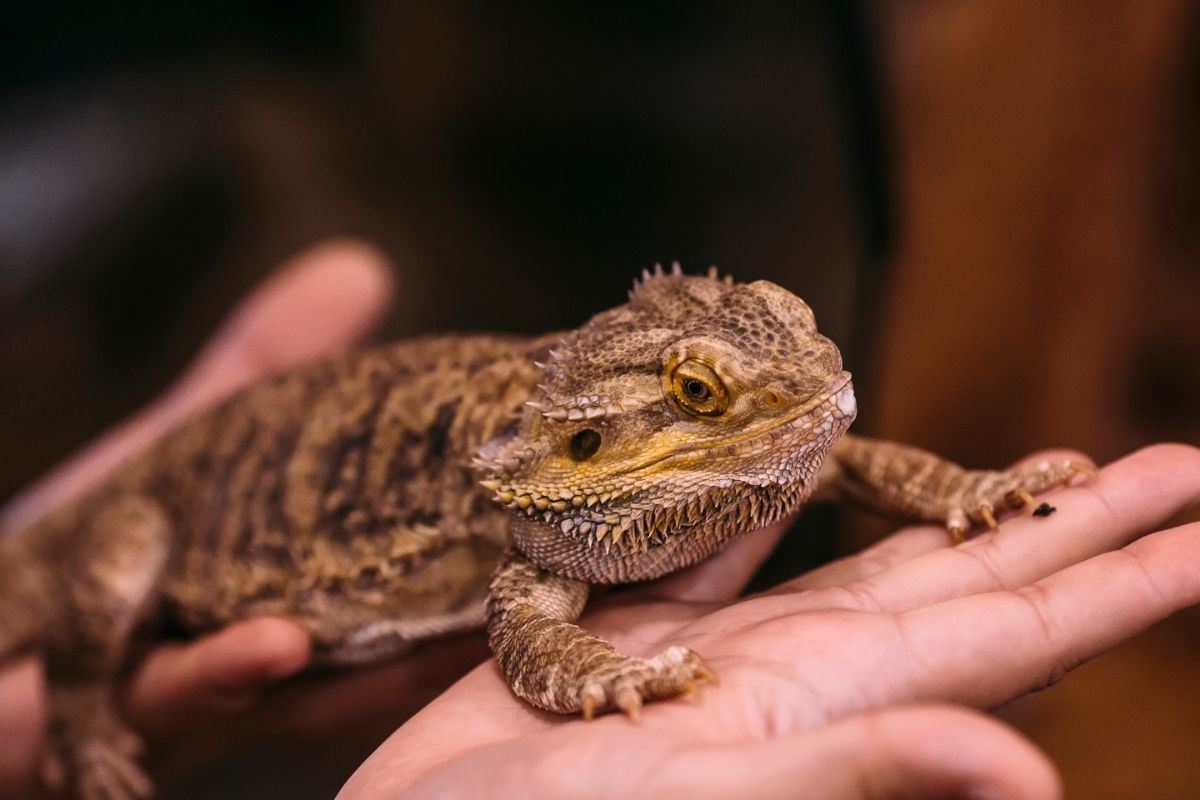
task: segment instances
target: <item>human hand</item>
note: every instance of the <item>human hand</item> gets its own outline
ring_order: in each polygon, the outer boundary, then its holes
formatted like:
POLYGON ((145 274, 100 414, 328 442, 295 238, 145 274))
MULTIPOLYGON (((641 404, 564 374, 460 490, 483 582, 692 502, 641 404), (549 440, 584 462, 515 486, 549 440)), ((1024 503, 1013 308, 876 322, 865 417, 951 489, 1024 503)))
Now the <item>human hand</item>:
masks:
POLYGON ((676 643, 700 652, 722 680, 698 702, 661 702, 648 705, 638 725, 616 714, 586 723, 539 712, 513 698, 492 661, 480 666, 395 732, 344 786, 342 800, 383 796, 487 795, 633 797, 658 795, 783 797, 801 793, 817 797, 916 796, 1056 797, 1060 791, 1052 767, 1027 741, 978 713, 929 705, 950 702, 984 710, 1059 680, 1069 670, 1171 613, 1200 601, 1200 523, 1138 536, 1200 500, 1200 449, 1162 444, 1139 451, 1101 470, 1093 481, 1046 495, 1059 512, 1050 518, 1013 517, 1000 530, 951 549, 942 530, 926 526, 906 528, 858 555, 830 564, 766 593, 734 600, 764 548, 755 534, 694 569, 610 598, 581 622, 629 654, 649 654, 676 643))
MULTIPOLYGON (((309 658, 309 637, 299 626, 283 620, 261 619, 235 625, 190 643, 161 645, 139 666, 126 691, 125 706, 130 719, 149 737, 152 762, 160 773, 212 755, 251 736, 327 736, 332 725, 353 719, 365 750, 452 679, 486 656, 486 645, 478 639, 440 642, 421 658, 322 680, 302 679, 304 685, 268 686, 303 669, 309 658)), ((391 275, 379 254, 355 242, 334 242, 316 248, 282 268, 239 307, 176 385, 145 410, 104 437, 14 501, 0 515, 0 530, 20 530, 46 511, 69 501, 112 470, 123 458, 142 449, 181 419, 260 377, 310 359, 339 352, 361 339, 383 314, 391 298, 391 275)), ((33 658, 0 669, 0 797, 33 796, 45 720, 40 670, 33 658)))

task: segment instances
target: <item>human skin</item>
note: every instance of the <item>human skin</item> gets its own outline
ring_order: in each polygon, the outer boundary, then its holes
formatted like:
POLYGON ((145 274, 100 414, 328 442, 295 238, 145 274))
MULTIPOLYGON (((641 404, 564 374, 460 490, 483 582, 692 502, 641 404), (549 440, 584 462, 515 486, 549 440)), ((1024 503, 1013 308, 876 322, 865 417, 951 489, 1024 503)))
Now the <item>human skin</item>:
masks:
POLYGON ((688 797, 787 796, 801 785, 807 797, 889 796, 897 786, 917 796, 960 795, 990 787, 1005 797, 1055 797, 1059 789, 1042 762, 1040 769, 1028 745, 990 726, 980 717, 928 705, 946 703, 985 710, 1058 681, 1071 669, 1175 611, 1200 602, 1200 523, 1142 535, 1200 500, 1200 450, 1182 445, 1159 445, 1136 452, 1102 469, 1093 481, 1045 496, 1059 511, 1046 520, 1014 515, 998 531, 949 549, 944 531, 924 526, 906 528, 859 555, 828 565, 765 593, 738 599, 738 591, 758 557, 754 535, 690 572, 609 599, 583 621, 627 652, 653 652, 669 641, 701 651, 722 680, 698 702, 662 703, 649 707, 639 725, 615 715, 587 724, 535 712, 512 697, 491 662, 478 667, 393 734, 345 785, 340 799, 436 796, 447 789, 498 794, 647 797, 686 792, 688 797))
MULTIPOLYGON (((253 738, 285 735, 293 739, 321 740, 333 726, 355 720, 339 738, 346 752, 361 754, 453 680, 488 655, 482 636, 446 640, 421 649, 421 657, 348 673, 331 680, 306 677, 279 684, 308 665, 310 645, 305 631, 284 619, 256 619, 189 642, 159 646, 140 664, 125 690, 124 710, 150 740, 150 760, 160 778, 253 738)), ((392 295, 392 275, 379 254, 361 243, 338 241, 322 245, 286 264, 240 305, 176 384, 135 417, 114 429, 11 502, 0 514, 0 531, 21 529, 49 509, 62 505, 101 478, 126 456, 138 451, 178 421, 265 375, 317 357, 339 353, 362 339, 384 314, 392 295)), ((45 726, 42 678, 33 658, 0 671, 0 797, 37 797, 37 763, 45 726)))
MULTIPOLYGON (((1128 542, 1200 497, 1200 452, 1179 446, 1147 449, 1107 468, 1090 485, 1064 490, 1049 498, 1061 511, 1047 520, 1011 519, 1002 529, 951 551, 944 531, 930 527, 906 528, 865 553, 823 568, 769 594, 733 600, 779 536, 782 526, 750 535, 704 565, 599 602, 586 624, 633 652, 651 652, 666 643, 693 646, 713 663, 723 682, 700 701, 656 704, 638 726, 613 716, 585 725, 534 711, 513 698, 490 661, 475 670, 394 734, 359 770, 342 793, 346 798, 446 790, 499 792, 507 780, 523 794, 688 792, 701 797, 802 787, 814 796, 855 797, 904 791, 919 796, 961 796, 987 788, 998 796, 1053 797, 1059 792, 1052 768, 1031 745, 987 716, 941 703, 987 708, 1051 681, 1070 667, 1199 598, 1200 530, 1191 525, 1128 542)), ((159 647, 143 662, 126 691, 126 712, 150 736, 160 771, 202 759, 249 737, 289 734, 319 741, 333 731, 377 732, 419 708, 452 678, 487 657, 480 636, 437 643, 396 664, 329 679, 272 686, 306 666, 310 647, 301 629, 281 619, 246 622, 192 643, 159 647)), ((345 348, 368 330, 386 306, 391 282, 377 255, 361 245, 333 242, 297 260, 248 300, 175 388, 150 409, 53 474, 7 509, 3 527, 16 527, 69 498, 185 415, 266 373, 345 348)), ((0 795, 31 791, 44 719, 36 665, 29 661, 0 675, 0 795)))

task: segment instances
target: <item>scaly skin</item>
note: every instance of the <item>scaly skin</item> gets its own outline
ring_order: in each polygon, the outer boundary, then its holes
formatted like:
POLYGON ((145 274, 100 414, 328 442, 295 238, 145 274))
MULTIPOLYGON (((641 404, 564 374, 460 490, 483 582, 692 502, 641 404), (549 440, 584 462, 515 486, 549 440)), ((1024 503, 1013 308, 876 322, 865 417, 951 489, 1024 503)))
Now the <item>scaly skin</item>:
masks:
POLYGON ((716 679, 697 654, 676 646, 650 658, 630 657, 575 625, 592 585, 644 580, 686 567, 716 553, 738 535, 782 518, 813 497, 850 499, 888 512, 940 521, 959 539, 972 521, 994 524, 994 509, 1067 481, 1079 465, 1045 465, 1015 472, 967 471, 913 448, 844 435, 856 412, 852 387, 836 347, 818 332, 804 302, 774 284, 682 275, 647 274, 626 305, 598 315, 574 332, 532 340, 492 336, 425 338, 314 364, 261 383, 185 424, 118 470, 105 484, 17 536, 0 539, 0 659, 34 648, 45 656, 51 716, 47 779, 89 800, 147 797, 153 788, 137 763, 142 741, 117 714, 113 689, 137 644, 152 638, 164 617, 197 633, 255 615, 288 615, 309 628, 318 661, 353 665, 398 656, 415 641, 485 625, 500 667, 515 693, 541 709, 588 715, 616 708, 637 717, 644 701, 671 697, 716 679))

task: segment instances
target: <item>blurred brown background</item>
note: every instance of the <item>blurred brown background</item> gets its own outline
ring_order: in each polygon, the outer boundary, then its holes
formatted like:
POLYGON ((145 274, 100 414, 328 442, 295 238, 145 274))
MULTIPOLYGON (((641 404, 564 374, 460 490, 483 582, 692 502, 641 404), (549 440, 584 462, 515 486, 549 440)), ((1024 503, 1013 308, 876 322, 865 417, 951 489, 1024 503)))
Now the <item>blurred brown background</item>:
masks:
MULTIPOLYGON (((1103 462, 1148 442, 1165 439, 1200 443, 1200 159, 1200 6, 1185 0, 1066 2, 1015 1, 1003 3, 895 3, 881 17, 885 93, 892 130, 898 222, 885 280, 883 319, 873 353, 878 391, 866 397, 866 418, 877 432, 925 445, 971 464, 993 463, 1051 443, 1079 447, 1103 462)), ((1054 688, 1014 703, 1003 713, 1047 750, 1063 771, 1069 798, 1187 798, 1200 796, 1200 613, 1193 608, 1076 671, 1054 688)))
MULTIPOLYGON (((1200 8, 1184 1, 814 3, 736 10, 717 3, 608 4, 602 10, 454 2, 421 11, 378 0, 308 3, 133 3, 127 11, 16 7, 0 30, 0 328, 0 498, 6 497, 164 386, 231 304, 282 259, 327 235, 362 235, 394 257, 402 293, 386 335, 461 328, 538 331, 571 325, 621 300, 633 274, 652 261, 678 259, 695 272, 714 262, 744 278, 770 278, 805 296, 856 372, 862 431, 917 443, 973 466, 1002 464, 1040 446, 1073 445, 1103 461, 1156 439, 1200 442, 1200 159, 1200 8)), ((1002 711, 1057 760, 1072 798, 1180 798, 1200 795, 1200 614, 1186 613, 1075 672, 1061 684, 1002 711)), ((859 545, 879 524, 851 516, 836 539, 829 515, 813 515, 776 561, 776 570, 859 545)), ((187 796, 223 796, 253 774, 199 778, 187 796)), ((340 766, 305 788, 326 797, 343 776, 340 766)))

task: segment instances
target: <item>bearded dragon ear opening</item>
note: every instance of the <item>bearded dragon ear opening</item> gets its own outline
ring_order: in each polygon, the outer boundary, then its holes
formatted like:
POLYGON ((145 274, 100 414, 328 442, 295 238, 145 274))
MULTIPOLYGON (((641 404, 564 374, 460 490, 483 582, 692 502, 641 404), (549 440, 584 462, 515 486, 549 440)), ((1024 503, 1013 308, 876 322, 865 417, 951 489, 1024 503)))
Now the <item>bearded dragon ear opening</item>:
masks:
POLYGON ((569 452, 572 458, 577 461, 584 461, 595 455, 601 445, 601 436, 595 429, 585 428, 573 435, 569 442, 569 452))

